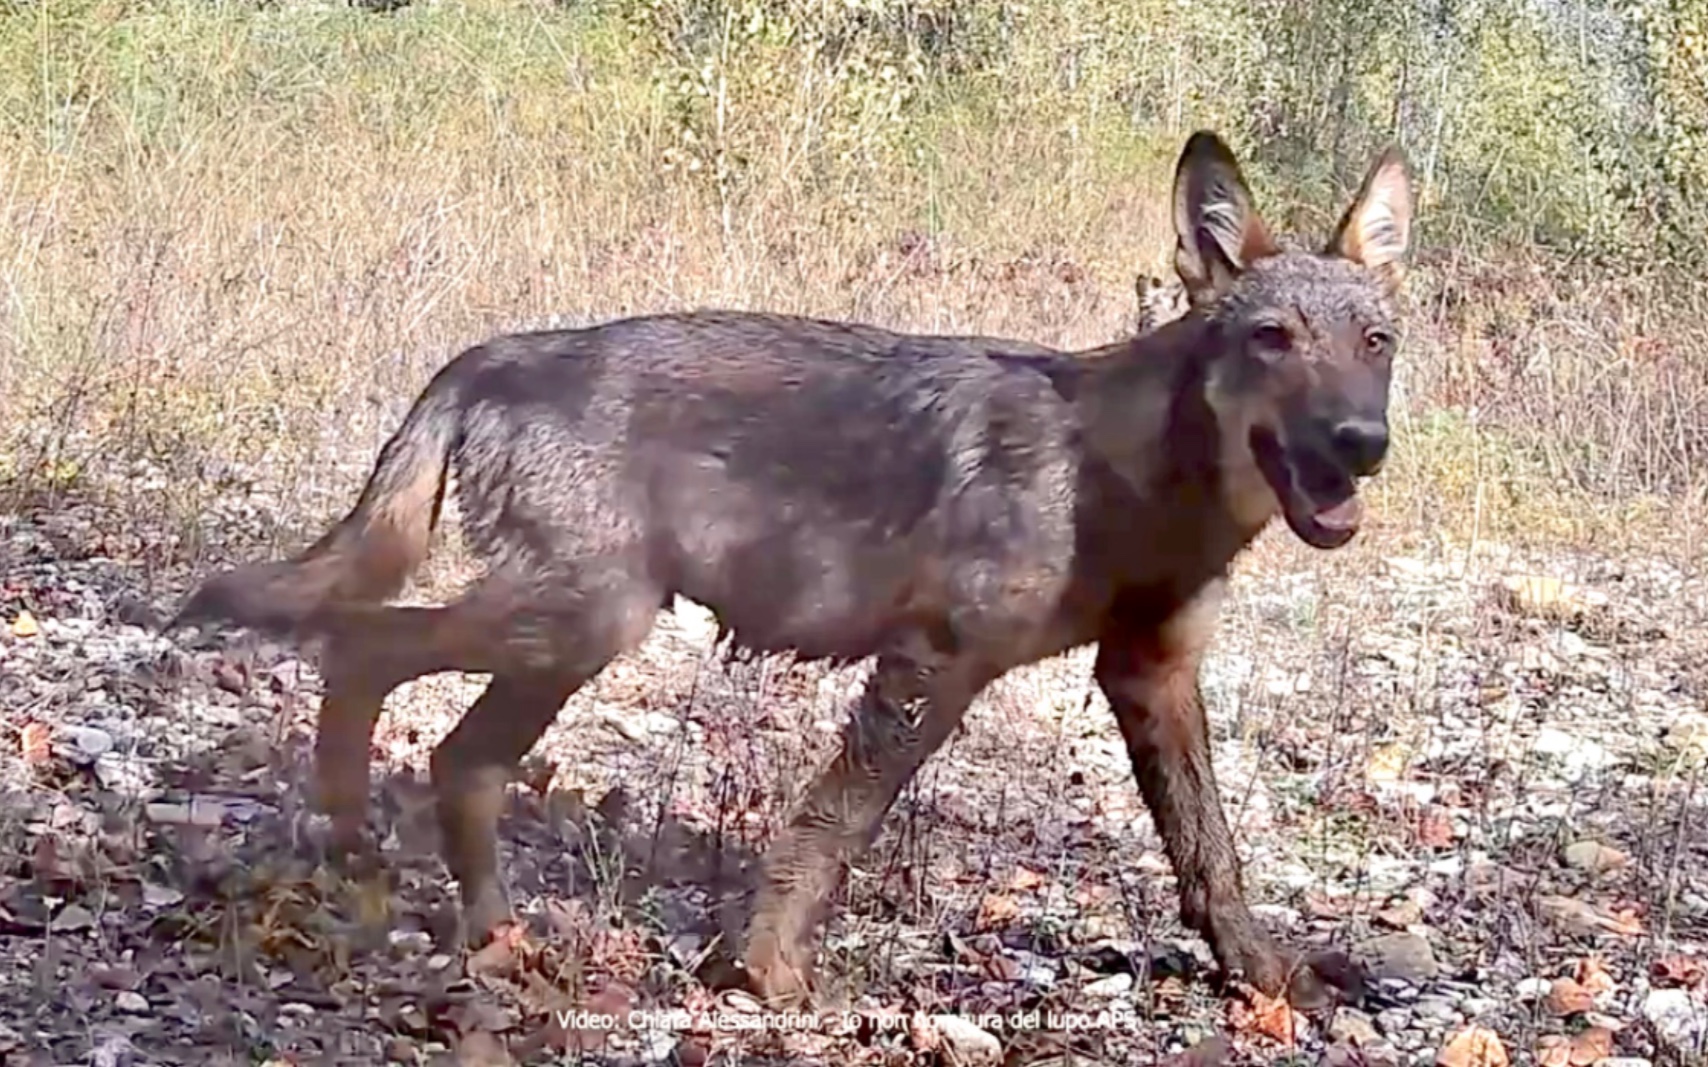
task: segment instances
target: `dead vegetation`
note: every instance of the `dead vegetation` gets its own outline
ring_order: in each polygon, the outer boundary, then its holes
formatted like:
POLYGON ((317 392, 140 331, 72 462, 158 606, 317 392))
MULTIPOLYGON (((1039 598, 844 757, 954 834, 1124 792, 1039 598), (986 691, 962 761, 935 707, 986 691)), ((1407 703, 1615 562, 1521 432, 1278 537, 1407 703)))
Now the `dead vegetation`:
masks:
POLYGON ((1235 1061, 1636 1067, 1702 1061, 1708 920, 1702 554, 1705 308, 1682 276, 1617 274, 1536 251, 1472 247, 1468 225, 1440 229, 1410 281, 1394 455, 1369 492, 1370 526, 1343 552, 1324 557, 1271 535, 1244 567, 1205 675, 1225 798, 1263 915, 1297 939, 1355 943, 1388 975, 1364 1008, 1312 1020, 1206 986, 1203 948, 1174 925, 1170 875, 1083 657, 1050 663, 1001 685, 907 793, 839 906, 820 966, 863 1014, 853 1035, 713 1030, 611 1036, 558 1024, 555 1011, 719 1007, 701 973, 743 906, 744 869, 832 745, 863 668, 823 673, 776 661, 721 664, 691 608, 564 709, 505 817, 505 869, 531 923, 524 938, 465 959, 437 940, 450 902, 424 804, 426 755, 478 681, 425 678, 395 696, 376 743, 387 867, 366 880, 332 880, 310 862, 317 830, 303 793, 316 669, 264 645, 226 654, 172 646, 144 630, 206 568, 291 548, 344 507, 408 398, 451 351, 500 329, 696 305, 759 307, 1082 346, 1115 337, 1132 322, 1134 275, 1167 269, 1167 124, 1146 144, 1062 120, 1047 101, 1013 122, 944 122, 928 132, 940 167, 890 172, 846 203, 772 161, 795 159, 782 135, 729 205, 662 166, 677 138, 642 69, 609 35, 555 23, 523 34, 500 12, 419 10, 364 37, 340 16, 148 15, 70 3, 6 23, 1 78, 41 75, 53 92, 8 90, 0 209, 0 1060, 26 1064, 560 1062, 943 1062, 990 1047, 965 1027, 982 1013, 1037 1010, 1036 1025, 990 1032, 1007 1063, 1151 1063, 1219 1032, 1235 1061), (178 67, 119 56, 120 28, 178 67), (134 92, 173 69, 182 97, 134 92))

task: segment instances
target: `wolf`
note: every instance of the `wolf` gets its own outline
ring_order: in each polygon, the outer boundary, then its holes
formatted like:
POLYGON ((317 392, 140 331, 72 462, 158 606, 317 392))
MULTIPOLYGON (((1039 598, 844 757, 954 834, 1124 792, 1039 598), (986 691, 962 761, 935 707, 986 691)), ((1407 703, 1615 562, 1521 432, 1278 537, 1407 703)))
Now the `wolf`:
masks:
POLYGON ((1305 1006, 1356 989, 1359 971, 1337 950, 1305 956, 1274 941, 1247 907, 1239 862, 1217 791, 1197 675, 1235 559, 1277 518, 1304 543, 1327 551, 1348 544, 1362 525, 1361 482, 1379 472, 1388 450, 1388 401, 1413 203, 1407 165, 1397 147, 1378 155, 1323 246, 1282 243, 1264 225, 1235 155, 1215 132, 1195 132, 1177 159, 1173 189, 1174 267, 1190 304, 1184 315, 1116 344, 1076 353, 1002 338, 913 335, 856 323, 722 309, 645 315, 580 328, 501 335, 457 354, 421 391, 348 514, 296 557, 229 569, 194 590, 168 627, 232 624, 321 648, 325 687, 316 737, 316 790, 341 848, 364 842, 370 738, 387 693, 407 680, 442 670, 491 674, 489 684, 431 756, 442 857, 459 886, 464 935, 478 944, 512 915, 497 867, 496 828, 506 782, 571 694, 647 636, 656 614, 679 595, 704 605, 744 647, 822 660, 875 662, 839 745, 767 852, 741 959, 751 988, 774 1005, 811 1001, 816 933, 847 865, 869 848, 895 798, 990 683, 1012 669, 1095 643, 1094 680, 1108 700, 1175 873, 1183 922, 1206 939, 1223 973, 1305 1006), (468 534, 485 572, 464 595, 439 607, 388 604, 425 557, 453 474, 468 534))

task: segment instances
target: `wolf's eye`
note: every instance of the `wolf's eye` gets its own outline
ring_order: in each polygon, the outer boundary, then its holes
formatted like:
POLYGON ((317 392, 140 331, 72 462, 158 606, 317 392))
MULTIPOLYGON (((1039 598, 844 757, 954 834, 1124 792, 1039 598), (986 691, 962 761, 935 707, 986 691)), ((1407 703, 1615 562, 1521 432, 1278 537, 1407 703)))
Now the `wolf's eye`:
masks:
POLYGON ((1393 339, 1391 335, 1385 331, 1378 329, 1373 329, 1366 332, 1365 337, 1365 344, 1367 352, 1371 355, 1378 356, 1386 352, 1392 344, 1393 339))
POLYGON ((1271 322, 1255 326, 1251 334, 1251 342, 1260 354, 1268 358, 1274 358, 1284 354, 1292 349, 1292 335, 1285 327, 1271 322))

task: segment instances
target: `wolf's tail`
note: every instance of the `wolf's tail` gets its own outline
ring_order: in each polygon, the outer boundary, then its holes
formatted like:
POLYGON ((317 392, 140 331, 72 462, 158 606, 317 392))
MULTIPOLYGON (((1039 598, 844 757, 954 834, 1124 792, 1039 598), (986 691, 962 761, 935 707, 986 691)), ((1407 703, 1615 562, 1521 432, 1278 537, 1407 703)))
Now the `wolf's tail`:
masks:
POLYGON ((214 576, 194 591, 164 628, 168 630, 219 621, 283 637, 294 632, 324 608, 337 603, 381 601, 396 594, 424 560, 439 517, 452 451, 461 427, 460 375, 442 372, 422 391, 402 424, 385 445, 355 507, 310 547, 288 560, 245 565, 214 576))

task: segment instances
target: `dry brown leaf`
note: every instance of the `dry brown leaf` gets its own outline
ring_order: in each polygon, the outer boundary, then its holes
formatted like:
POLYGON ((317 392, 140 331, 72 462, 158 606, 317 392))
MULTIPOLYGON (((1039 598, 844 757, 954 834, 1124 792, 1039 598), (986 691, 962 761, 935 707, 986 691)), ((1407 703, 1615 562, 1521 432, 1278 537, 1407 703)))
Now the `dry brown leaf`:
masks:
POLYGON ((1503 578, 1497 590, 1500 599, 1507 610, 1536 617, 1563 620, 1586 614, 1607 606, 1608 600, 1606 594, 1564 581, 1556 577, 1540 575, 1514 575, 1503 578))
POLYGON ((10 625, 10 631, 15 638, 28 639, 36 636, 40 633, 39 625, 34 617, 26 610, 21 610, 10 625))
POLYGON ((21 757, 25 763, 34 765, 46 762, 51 756, 51 730, 47 725, 38 721, 32 721, 25 724, 20 732, 20 741, 21 757))
POLYGON ((1675 954, 1656 959, 1651 966, 1651 974, 1656 980, 1669 985, 1677 985, 1691 988, 1704 983, 1708 978, 1708 966, 1698 959, 1681 954, 1675 954))
POLYGON ((981 932, 1005 926, 1020 917, 1021 909, 1013 897, 1003 894, 987 894, 981 902, 975 922, 975 929, 981 932))
POLYGON ((1373 782, 1392 782, 1400 780, 1409 761, 1409 747, 1402 743, 1395 742, 1381 747, 1374 752, 1366 768, 1367 777, 1373 782))
POLYGON ((1297 1028, 1296 1014, 1285 998, 1271 998, 1253 987, 1243 987, 1242 991, 1250 1003, 1234 1003, 1229 1012, 1229 1023, 1235 1031, 1261 1034, 1290 1047, 1295 1043, 1297 1028))
POLYGON ((1644 930, 1643 924, 1634 909, 1624 908, 1599 918, 1600 926, 1613 933, 1629 937, 1641 936, 1644 930))
POLYGON ((1456 839, 1456 835, 1451 818, 1445 810, 1438 806, 1433 806, 1420 815, 1416 830, 1417 843, 1429 848, 1443 849, 1451 847, 1456 839))
POLYGON ((1563 977, 1552 982, 1547 998, 1547 1006, 1554 1014, 1565 1016, 1591 1011, 1594 1005, 1594 995, 1575 979, 1563 977))
POLYGON ((1588 1067, 1612 1056, 1614 1036, 1611 1031, 1601 1027, 1591 1027, 1574 1036, 1570 1042, 1569 1061, 1571 1067, 1588 1067))
POLYGON ((1580 959, 1574 969, 1574 976, 1577 982, 1594 997, 1598 998, 1616 988, 1618 984, 1607 971, 1599 958, 1591 956, 1580 959))
POLYGON ((1438 1054, 1436 1062, 1442 1067, 1507 1067, 1510 1061, 1507 1053, 1498 1035, 1486 1028, 1473 1024, 1456 1032, 1438 1054))
POLYGON ((1033 892, 1047 884, 1046 875, 1026 867, 1022 866, 1017 868, 1009 883, 1009 891, 1017 893, 1033 892))
POLYGON ((1570 1067, 1571 1059, 1571 1041, 1562 1035, 1547 1035, 1538 1039, 1535 1054, 1538 1067, 1570 1067))

